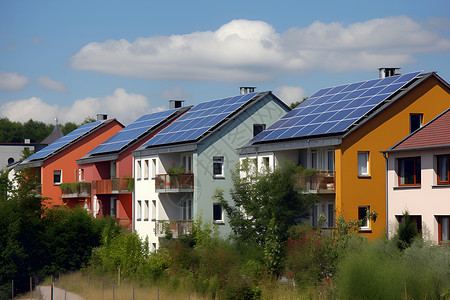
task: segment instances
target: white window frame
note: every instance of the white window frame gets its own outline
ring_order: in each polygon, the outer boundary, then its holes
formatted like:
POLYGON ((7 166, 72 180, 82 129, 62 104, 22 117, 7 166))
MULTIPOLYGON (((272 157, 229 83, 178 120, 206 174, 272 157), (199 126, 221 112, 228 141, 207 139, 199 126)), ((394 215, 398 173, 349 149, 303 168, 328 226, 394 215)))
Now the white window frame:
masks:
POLYGON ((141 180, 142 174, 141 160, 137 160, 136 163, 136 178, 137 180, 141 180))
POLYGON ((143 220, 142 219, 142 202, 141 200, 137 200, 136 216, 136 220, 139 221, 143 220))
MULTIPOLYGON (((362 217, 363 221, 362 225, 359 228, 360 231, 369 231, 371 230, 370 225, 370 218, 368 218, 367 219, 366 216, 362 217), (366 219, 364 221, 364 218, 366 218, 366 219)), ((367 216, 367 211, 370 211, 370 206, 366 205, 361 205, 363 206, 358 206, 358 220, 362 220, 360 218, 360 209, 366 208, 366 214, 367 216)))
POLYGON ((157 162, 156 158, 151 159, 152 162, 151 167, 151 177, 152 179, 156 177, 157 169, 157 162))
POLYGON ((215 224, 224 224, 224 211, 222 206, 218 203, 213 203, 212 211, 213 215, 212 217, 214 225, 215 224), (220 219, 216 218, 215 217, 215 209, 216 207, 220 207, 220 212, 221 216, 220 219))
POLYGON ((149 200, 145 200, 144 202, 144 206, 143 219, 144 221, 148 221, 149 219, 149 200))
POLYGON ((358 151, 357 156, 357 166, 358 176, 362 177, 366 177, 370 176, 370 163, 369 165, 370 157, 370 152, 368 151, 358 151), (365 171, 364 169, 365 167, 365 171))
POLYGON ((149 178, 149 161, 150 160, 146 159, 144 161, 144 173, 143 178, 144 180, 148 180, 149 178))
POLYGON ((152 200, 152 213, 151 211, 152 220, 156 220, 156 200, 152 200))
POLYGON ((63 183, 62 170, 54 170, 53 173, 53 179, 54 183, 52 184, 56 185, 59 185, 63 183), (59 172, 59 181, 55 181, 55 175, 58 175, 59 172))
POLYGON ((214 157, 213 158, 213 177, 216 178, 224 178, 224 157, 222 156, 216 156, 214 157), (220 173, 215 173, 216 169, 216 164, 220 164, 220 173))

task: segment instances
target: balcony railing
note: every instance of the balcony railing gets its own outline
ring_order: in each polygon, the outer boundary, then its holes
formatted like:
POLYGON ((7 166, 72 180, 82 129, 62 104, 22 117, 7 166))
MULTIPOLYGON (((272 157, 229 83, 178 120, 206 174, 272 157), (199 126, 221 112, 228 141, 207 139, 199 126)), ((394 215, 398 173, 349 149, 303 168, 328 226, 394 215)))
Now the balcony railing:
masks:
POLYGON ((192 220, 155 220, 155 235, 158 237, 164 237, 171 234, 173 238, 177 238, 184 235, 192 233, 192 220))
POLYGON ((90 197, 91 193, 91 183, 87 182, 76 182, 72 183, 63 183, 59 186, 62 192, 62 198, 85 198, 90 197))
POLYGON ((93 188, 96 194, 109 194, 126 193, 130 193, 134 190, 133 189, 134 178, 116 178, 118 179, 113 179, 97 180, 92 182, 93 184, 93 188))
POLYGON ((335 193, 335 171, 318 171, 310 176, 306 176, 302 173, 299 178, 300 184, 304 187, 306 192, 313 193, 324 194, 335 193))
POLYGON ((155 186, 156 192, 160 193, 181 192, 192 192, 194 188, 194 174, 160 174, 156 175, 155 182, 155 186))

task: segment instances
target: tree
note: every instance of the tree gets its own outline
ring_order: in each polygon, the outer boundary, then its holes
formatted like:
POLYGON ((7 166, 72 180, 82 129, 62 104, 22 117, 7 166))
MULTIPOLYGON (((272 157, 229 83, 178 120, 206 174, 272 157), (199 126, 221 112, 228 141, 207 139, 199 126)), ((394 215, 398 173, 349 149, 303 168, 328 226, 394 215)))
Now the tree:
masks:
POLYGON ((308 97, 304 97, 302 100, 294 102, 289 105, 290 108, 293 109, 303 102, 308 99, 308 97))
POLYGON ((275 235, 280 243, 286 241, 289 228, 297 223, 299 219, 308 215, 310 209, 317 200, 317 195, 302 193, 303 188, 299 184, 299 175, 305 170, 300 166, 296 166, 291 162, 286 161, 273 170, 259 171, 246 159, 232 176, 233 188, 230 192, 233 202, 225 201, 223 190, 217 190, 214 197, 224 208, 228 216, 232 229, 239 239, 243 241, 253 241, 260 245, 264 245, 269 239, 267 235, 275 235), (272 221, 276 226, 269 227, 272 221))

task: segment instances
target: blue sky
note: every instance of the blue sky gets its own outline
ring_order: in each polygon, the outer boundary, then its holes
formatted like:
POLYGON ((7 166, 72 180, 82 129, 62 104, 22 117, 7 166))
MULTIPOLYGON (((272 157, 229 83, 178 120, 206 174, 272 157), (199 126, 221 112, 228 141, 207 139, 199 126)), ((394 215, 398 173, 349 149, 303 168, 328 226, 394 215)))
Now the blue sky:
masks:
POLYGON ((376 78, 378 66, 401 67, 403 73, 419 70, 434 71, 450 82, 450 0, 412 1, 253 1, 122 1, 42 1, 0 0, 0 117, 6 116, 12 120, 24 121, 30 118, 52 123, 56 116, 63 123, 69 121, 78 122, 101 111, 127 124, 138 118, 142 114, 167 108, 168 99, 183 99, 189 104, 236 95, 240 86, 256 86, 258 91, 271 90, 284 101, 288 103, 312 94, 323 87, 376 78))

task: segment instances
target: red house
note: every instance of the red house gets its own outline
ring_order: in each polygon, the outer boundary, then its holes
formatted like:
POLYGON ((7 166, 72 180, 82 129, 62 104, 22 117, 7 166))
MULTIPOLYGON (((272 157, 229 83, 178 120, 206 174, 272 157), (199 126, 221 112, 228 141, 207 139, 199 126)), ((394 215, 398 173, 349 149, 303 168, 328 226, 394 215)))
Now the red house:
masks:
POLYGON ((128 230, 132 230, 133 195, 134 185, 132 152, 180 116, 189 109, 183 107, 160 112, 148 114, 141 117, 133 123, 127 126, 119 132, 93 149, 83 157, 77 160, 78 167, 83 181, 91 183, 91 195, 89 206, 91 209, 94 217, 111 216, 117 219, 119 224, 128 230))
POLYGON ((106 119, 106 115, 99 115, 101 120, 83 125, 44 148, 38 151, 19 164, 15 169, 32 168, 35 170, 37 176, 40 180, 42 197, 47 198, 44 203, 47 206, 52 206, 67 205, 71 207, 78 205, 84 205, 89 207, 87 199, 90 199, 90 188, 89 184, 82 183, 80 179, 82 174, 78 168, 76 160, 81 158, 97 146, 121 130, 124 126, 115 119, 106 119))

